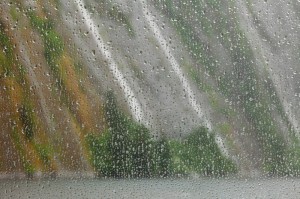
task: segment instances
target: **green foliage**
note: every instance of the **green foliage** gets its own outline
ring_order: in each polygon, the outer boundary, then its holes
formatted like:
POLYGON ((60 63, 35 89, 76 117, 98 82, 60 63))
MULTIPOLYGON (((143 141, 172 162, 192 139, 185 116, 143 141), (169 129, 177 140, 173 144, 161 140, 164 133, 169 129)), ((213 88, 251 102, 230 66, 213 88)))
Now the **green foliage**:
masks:
MULTIPOLYGON (((58 62, 61 57, 64 50, 64 44, 62 38, 55 32, 54 28, 54 24, 51 20, 47 19, 43 19, 39 17, 33 12, 28 12, 28 15, 30 19, 32 26, 38 30, 42 36, 44 43, 45 50, 44 55, 47 63, 52 71, 54 75, 57 79, 61 79, 62 78, 60 73, 59 64, 58 62)), ((63 82, 61 81, 56 81, 58 87, 63 91, 64 91, 64 86, 63 82)), ((66 97, 64 92, 63 93, 64 97, 66 97)))
POLYGON ((35 144, 35 149, 37 152, 40 158, 45 166, 49 167, 50 165, 51 150, 49 146, 41 144, 35 144))
POLYGON ((98 136, 90 135, 87 136, 87 142, 90 149, 90 151, 92 159, 92 163, 94 166, 98 174, 101 175, 109 177, 109 176, 113 176, 113 166, 112 153, 110 147, 109 149, 109 144, 111 141, 111 133, 107 131, 98 136))
POLYGON ((183 144, 182 143, 182 142, 176 140, 172 140, 169 142, 170 148, 171 159, 170 164, 170 172, 174 175, 187 175, 190 170, 188 166, 188 165, 185 164, 184 160, 185 158, 183 154, 185 149, 183 144))
POLYGON ((99 136, 95 136, 89 135, 87 139, 91 151, 92 157, 92 161, 95 168, 98 173, 106 177, 113 177, 117 178, 122 177, 149 177, 151 172, 149 164, 151 157, 149 140, 147 134, 142 130, 138 128, 131 133, 130 138, 121 136, 117 136, 112 133, 108 131, 99 136))
POLYGON ((191 69, 190 68, 189 74, 191 78, 196 84, 199 89, 203 91, 208 93, 212 91, 212 90, 211 86, 204 82, 206 81, 202 80, 205 78, 201 78, 198 72, 195 71, 197 70, 191 69))
POLYGON ((93 164, 98 172, 102 175, 108 177, 149 177, 151 172, 150 164, 151 160, 151 141, 149 131, 143 126, 136 123, 127 117, 121 112, 117 108, 115 97, 113 96, 112 92, 108 92, 106 97, 107 101, 105 107, 107 122, 108 120, 109 129, 100 136, 94 136, 90 135, 87 140, 91 150, 93 164))
POLYGON ((49 20, 43 19, 37 16, 34 12, 30 11, 27 13, 31 23, 34 28, 35 28, 44 35, 47 30, 49 30, 53 29, 54 24, 53 23, 53 22, 49 20))
POLYGON ((30 19, 32 26, 38 30, 41 34, 44 41, 45 51, 45 57, 48 64, 49 65, 56 76, 59 76, 58 66, 57 62, 61 56, 63 52, 64 48, 64 44, 61 38, 55 31, 53 22, 50 20, 41 19, 32 12, 29 12, 28 15, 30 19))
POLYGON ((168 15, 171 20, 171 22, 180 36, 187 48, 190 52, 190 54, 195 60, 197 64, 201 64, 205 69, 208 73, 212 75, 216 73, 217 67, 217 63, 215 57, 211 54, 209 49, 209 45, 202 41, 199 37, 197 32, 195 32, 194 27, 186 20, 191 16, 183 14, 185 11, 194 13, 195 17, 199 19, 198 23, 199 23, 205 33, 209 36, 213 33, 213 27, 210 18, 209 18, 203 14, 206 13, 205 6, 203 6, 204 2, 202 1, 192 1, 188 4, 182 1, 176 2, 169 0, 156 0, 156 4, 159 9, 163 8, 163 11, 168 15))
POLYGON ((115 97, 112 91, 108 91, 106 94, 105 98, 106 100, 104 109, 105 111, 105 116, 108 123, 109 127, 112 131, 119 132, 122 134, 124 134, 126 130, 127 124, 129 119, 125 116, 123 112, 121 112, 117 106, 117 102, 115 97))
POLYGON ((285 156, 285 163, 284 175, 293 176, 299 176, 300 174, 300 148, 299 146, 297 147, 293 147, 288 150, 285 156))
POLYGON ((34 175, 35 170, 34 166, 29 162, 25 162, 23 165, 27 178, 33 178, 33 173, 34 175))
POLYGON ((152 153, 153 163, 153 174, 156 176, 162 177, 166 177, 170 175, 171 173, 171 153, 170 146, 166 138, 164 137, 162 138, 153 144, 154 145, 152 153))
POLYGON ((55 74, 58 75, 58 66, 57 62, 61 56, 63 52, 64 47, 63 42, 56 32, 53 30, 48 30, 44 35, 45 53, 45 57, 47 62, 55 74))
POLYGON ((205 128, 199 128, 192 133, 181 143, 177 141, 169 141, 164 137, 157 141, 152 140, 148 129, 141 125, 133 121, 127 117, 118 109, 116 100, 112 92, 108 92, 106 96, 105 112, 109 128, 110 129, 98 136, 90 135, 86 138, 91 152, 92 162, 98 174, 107 177, 166 177, 171 175, 184 174, 188 174, 194 172, 205 175, 227 175, 225 174, 236 172, 236 167, 232 162, 223 156, 220 150, 215 142, 213 134, 209 134, 205 128))
POLYGON ((11 16, 14 21, 18 21, 20 19, 21 15, 21 13, 19 9, 15 6, 11 6, 10 10, 10 14, 11 16))
POLYGON ((19 154, 20 158, 21 159, 24 170, 28 178, 32 178, 35 171, 35 170, 34 166, 30 163, 30 161, 27 157, 25 150, 22 145, 20 139, 19 134, 16 128, 13 127, 12 132, 12 138, 14 142, 16 148, 19 154))
MULTIPOLYGON (((155 0, 156 4, 169 16, 174 26, 196 62, 204 66, 213 78, 218 78, 218 86, 223 95, 234 102, 238 103, 257 135, 259 142, 264 154, 263 165, 265 171, 271 175, 280 175, 286 172, 286 161, 284 158, 288 152, 283 138, 278 131, 276 124, 269 108, 269 104, 275 101, 276 107, 281 107, 280 102, 276 102, 272 97, 275 92, 273 86, 264 86, 263 81, 256 72, 256 62, 250 45, 246 37, 242 32, 239 24, 232 15, 232 12, 227 11, 234 8, 231 2, 223 2, 219 0, 205 0, 201 1, 193 0, 188 4, 181 2, 176 2, 169 0, 155 0), (204 44, 198 36, 196 29, 189 22, 191 17, 197 19, 202 32, 209 38, 214 35, 222 45, 228 54, 232 63, 232 67, 227 69, 224 74, 218 74, 216 59, 213 57, 213 53, 209 51, 209 47, 204 44)), ((203 84, 199 79, 200 74, 196 74, 196 70, 192 74, 192 79, 199 85, 203 84)), ((279 111, 283 108, 278 108, 279 112, 279 111)))
POLYGON ((7 76, 11 74, 13 61, 14 60, 13 55, 13 48, 10 42, 10 40, 4 30, 4 26, 1 22, 0 25, 0 64, 0 77, 3 76, 7 76))
POLYGON ((25 81, 26 83, 26 72, 25 68, 21 65, 19 63, 14 54, 14 48, 11 42, 10 38, 7 34, 3 24, 0 21, 0 78, 10 76, 10 77, 14 77, 16 81, 20 84, 24 84, 25 81), (14 69, 13 71, 14 67, 16 67, 15 70, 14 69))
POLYGON ((19 108, 20 118, 20 119, 23 125, 23 130, 25 134, 25 136, 28 140, 32 140, 34 136, 35 127, 33 113, 32 109, 30 105, 27 104, 29 103, 25 103, 19 108))
POLYGON ((175 171, 183 174, 190 173, 197 173, 203 175, 208 175, 221 176, 226 175, 230 173, 236 173, 237 169, 233 162, 227 158, 222 154, 215 141, 214 134, 208 132, 206 128, 200 127, 192 132, 182 143, 173 143, 173 150, 172 150, 174 157, 173 162, 175 171))
POLYGON ((0 24, 0 40, 1 46, 3 49, 3 51, 8 58, 11 59, 13 56, 13 50, 12 46, 10 42, 10 39, 6 34, 4 30, 4 26, 1 22, 0 24))
POLYGON ((125 147, 129 157, 129 163, 130 167, 129 168, 130 176, 135 177, 149 177, 151 173, 151 168, 149 164, 147 163, 150 163, 152 158, 151 149, 151 145, 152 141, 150 139, 150 134, 148 130, 143 126, 133 122, 129 122, 127 129, 128 129, 128 133, 126 137, 125 138, 126 141, 128 141, 127 147, 125 147))

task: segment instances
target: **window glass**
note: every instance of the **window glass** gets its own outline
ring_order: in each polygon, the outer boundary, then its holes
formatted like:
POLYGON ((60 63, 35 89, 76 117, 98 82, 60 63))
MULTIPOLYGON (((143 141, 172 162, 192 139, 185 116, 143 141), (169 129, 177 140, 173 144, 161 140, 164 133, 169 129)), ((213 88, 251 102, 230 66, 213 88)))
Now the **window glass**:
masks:
POLYGON ((5 0, 0 3, 0 198, 194 198, 298 198, 300 189, 298 179, 300 168, 299 126, 300 122, 300 67, 299 1, 243 0, 83 0, 5 0))

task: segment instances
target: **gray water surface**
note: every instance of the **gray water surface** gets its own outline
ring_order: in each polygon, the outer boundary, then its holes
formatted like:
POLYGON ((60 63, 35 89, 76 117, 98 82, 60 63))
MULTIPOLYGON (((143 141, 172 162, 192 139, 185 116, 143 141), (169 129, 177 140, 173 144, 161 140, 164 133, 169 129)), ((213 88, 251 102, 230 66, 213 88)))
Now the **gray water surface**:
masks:
POLYGON ((221 179, 153 179, 131 180, 115 180, 110 179, 106 180, 92 179, 79 179, 73 180, 69 179, 47 180, 33 180, 29 181, 23 180, 0 180, 0 198, 85 198, 165 198, 169 199, 178 198, 300 198, 300 179, 239 179, 221 179))

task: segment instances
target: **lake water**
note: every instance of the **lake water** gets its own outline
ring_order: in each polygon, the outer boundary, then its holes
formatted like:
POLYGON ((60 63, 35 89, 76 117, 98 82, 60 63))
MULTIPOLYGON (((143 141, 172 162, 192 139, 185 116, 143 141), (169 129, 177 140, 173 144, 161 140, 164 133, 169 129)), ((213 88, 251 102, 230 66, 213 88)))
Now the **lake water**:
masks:
POLYGON ((156 199, 163 198, 169 199, 178 198, 300 198, 300 179, 282 179, 284 178, 276 179, 210 179, 205 178, 201 179, 157 179, 123 180, 111 179, 106 180, 102 179, 67 179, 47 180, 43 179, 37 180, 0 180, 0 198, 62 198, 150 198, 156 199))

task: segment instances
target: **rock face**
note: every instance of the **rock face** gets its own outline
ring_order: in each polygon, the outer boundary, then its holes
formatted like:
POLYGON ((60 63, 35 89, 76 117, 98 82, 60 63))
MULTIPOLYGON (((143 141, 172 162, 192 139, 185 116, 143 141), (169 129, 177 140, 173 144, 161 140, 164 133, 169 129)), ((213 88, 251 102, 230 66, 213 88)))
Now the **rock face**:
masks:
POLYGON ((223 152, 235 161, 243 175, 257 175, 265 172, 276 173, 286 155, 294 153, 298 147, 300 108, 299 58, 300 49, 299 18, 300 8, 296 0, 288 3, 284 1, 251 1, 237 0, 226 2, 219 0, 189 1, 151 0, 123 1, 119 0, 33 1, 0 2, 0 49, 0 97, 0 121, 1 129, 0 172, 34 172, 73 171, 88 172, 92 171, 88 150, 85 143, 85 137, 89 134, 101 134, 107 127, 103 111, 106 91, 113 90, 121 107, 128 115, 148 128, 156 139, 164 135, 169 138, 180 139, 189 134, 191 130, 200 126, 204 126, 216 133, 216 141, 223 152))

